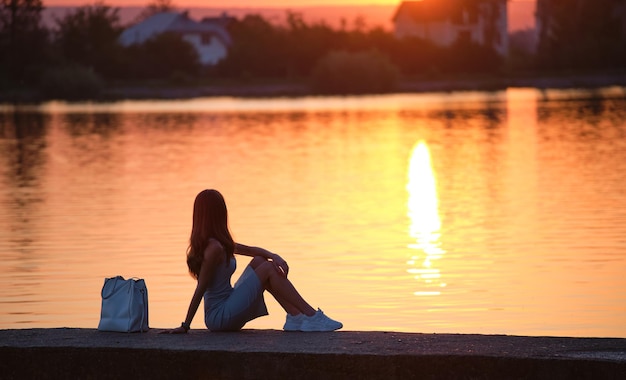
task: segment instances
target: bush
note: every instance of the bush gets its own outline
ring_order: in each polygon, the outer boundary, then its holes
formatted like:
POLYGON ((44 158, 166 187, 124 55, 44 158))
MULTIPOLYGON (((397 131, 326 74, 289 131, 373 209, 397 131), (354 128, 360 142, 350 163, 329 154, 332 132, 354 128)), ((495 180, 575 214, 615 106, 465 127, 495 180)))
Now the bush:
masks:
POLYGON ((399 74, 398 68, 391 62, 387 56, 375 50, 357 52, 337 51, 331 52, 319 60, 312 72, 312 86, 315 91, 328 94, 347 94, 380 93, 393 91, 396 86, 399 74))
POLYGON ((126 74, 129 78, 136 79, 165 79, 184 76, 191 78, 199 74, 202 67, 200 63, 198 54, 193 46, 179 35, 171 32, 167 32, 156 35, 139 45, 134 45, 126 48, 128 66, 126 74))
POLYGON ((88 99, 96 98, 100 95, 104 85, 102 80, 96 73, 89 69, 82 66, 68 66, 46 70, 42 76, 40 87, 42 92, 45 97, 69 100, 88 99))
POLYGON ((503 57, 499 55, 493 47, 478 44, 472 41, 458 40, 445 50, 441 66, 444 71, 450 73, 471 74, 486 73, 490 74, 499 72, 503 65, 503 57))

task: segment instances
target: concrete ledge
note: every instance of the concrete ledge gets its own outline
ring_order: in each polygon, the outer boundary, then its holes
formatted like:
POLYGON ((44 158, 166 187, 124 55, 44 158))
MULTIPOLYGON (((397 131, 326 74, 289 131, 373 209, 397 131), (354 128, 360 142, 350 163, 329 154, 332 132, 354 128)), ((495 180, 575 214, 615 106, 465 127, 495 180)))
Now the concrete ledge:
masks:
POLYGON ((48 379, 67 378, 120 379, 260 379, 413 379, 557 379, 565 378, 588 379, 626 379, 626 339, 535 337, 485 335, 418 334, 374 332, 293 333, 271 330, 245 330, 235 333, 214 333, 193 329, 188 335, 163 335, 155 329, 143 334, 104 333, 93 329, 25 329, 21 330, 0 330, 0 378, 5 379, 27 378, 48 379))

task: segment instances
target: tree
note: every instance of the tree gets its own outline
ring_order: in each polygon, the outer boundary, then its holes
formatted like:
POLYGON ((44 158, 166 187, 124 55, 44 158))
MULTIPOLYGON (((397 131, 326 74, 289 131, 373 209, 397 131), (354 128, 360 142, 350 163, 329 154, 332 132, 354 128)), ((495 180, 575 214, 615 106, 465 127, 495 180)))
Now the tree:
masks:
POLYGON ((90 99, 94 99, 99 96, 104 85, 100 77, 91 70, 84 67, 80 67, 64 66, 66 67, 51 68, 45 71, 41 78, 41 82, 39 86, 41 92, 46 98, 53 99, 65 99, 69 100, 90 99))
POLYGON ((443 66, 447 63, 444 58, 449 48, 439 46, 428 40, 417 37, 407 37, 400 39, 392 37, 384 47, 380 49, 387 53, 395 64, 399 67, 403 74, 411 76, 428 74, 429 75, 441 73, 444 68, 443 66))
MULTIPOLYGON (((492 46, 501 45, 503 41, 507 36, 501 35, 498 23, 505 9, 502 5, 502 0, 462 0, 467 8, 481 16, 482 20, 482 30, 484 38, 483 44, 487 46, 492 46)), ((461 17, 461 13, 457 16, 461 17)))
POLYGON ((620 12, 624 12, 624 0, 539 0, 537 4, 537 15, 539 22, 539 42, 537 56, 539 67, 553 69, 588 69, 621 68, 626 67, 626 43, 624 33, 624 20, 619 18, 620 12))
POLYGON ((288 73, 287 52, 285 30, 273 25, 259 15, 248 15, 241 20, 234 22, 229 29, 232 37, 233 43, 229 50, 228 56, 218 64, 218 72, 224 75, 234 77, 285 77, 288 73))
POLYGON ((285 61, 288 65, 288 74, 291 76, 309 76, 316 62, 330 51, 341 47, 341 42, 336 32, 327 25, 323 23, 318 23, 309 25, 304 22, 302 15, 288 11, 287 16, 287 27, 284 31, 287 56, 285 61))
POLYGON ((19 81, 24 79, 45 61, 45 56, 48 33, 40 24, 43 7, 41 0, 0 0, 0 67, 2 72, 19 81))
POLYGON ((454 44, 445 48, 439 65, 445 72, 466 74, 469 73, 497 73, 503 63, 503 59, 492 46, 480 44, 471 41, 461 40, 457 40, 454 44))
POLYGON ((163 12, 172 12, 177 8, 173 4, 173 0, 154 0, 148 4, 135 19, 135 24, 145 20, 154 15, 163 12))
POLYGON ((317 62, 331 51, 337 50, 356 51, 368 50, 374 48, 378 48, 377 44, 384 44, 393 39, 390 33, 376 29, 371 31, 357 30, 348 31, 344 28, 336 31, 324 23, 307 24, 299 13, 287 12, 285 25, 274 25, 269 22, 259 15, 249 15, 240 21, 234 22, 229 29, 232 36, 233 42, 227 58, 219 63, 217 71, 223 75, 234 77, 240 76, 263 77, 307 77, 311 75, 313 68, 317 62))
POLYGON ((170 79, 180 75, 191 76, 199 75, 200 69, 199 57, 194 47, 179 35, 171 32, 166 32, 149 39, 140 45, 135 45, 128 47, 126 51, 129 59, 129 74, 136 78, 147 79, 161 79, 165 78, 170 79))
POLYGON ((56 20, 58 31, 56 37, 56 42, 64 58, 70 63, 78 64, 92 69, 105 77, 111 78, 119 75, 122 49, 118 42, 118 38, 122 30, 120 25, 119 8, 111 8, 100 1, 91 6, 78 7, 74 12, 67 14, 61 19, 56 20))
POLYGON ((386 92, 394 90, 399 74, 397 67, 391 63, 388 57, 375 50, 357 52, 333 51, 324 56, 316 65, 312 75, 313 89, 321 93, 334 94, 353 94, 386 92))

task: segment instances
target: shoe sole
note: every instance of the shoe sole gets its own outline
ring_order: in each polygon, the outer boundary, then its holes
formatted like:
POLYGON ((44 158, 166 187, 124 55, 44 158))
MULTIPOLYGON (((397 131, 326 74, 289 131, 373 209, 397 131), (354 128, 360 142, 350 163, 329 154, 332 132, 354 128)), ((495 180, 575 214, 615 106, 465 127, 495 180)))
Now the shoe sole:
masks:
POLYGON ((335 328, 323 328, 325 329, 318 328, 320 329, 315 328, 311 329, 311 328, 304 327, 300 329, 300 331, 307 332, 330 332, 338 330, 342 328, 344 326, 342 325, 339 326, 335 328))

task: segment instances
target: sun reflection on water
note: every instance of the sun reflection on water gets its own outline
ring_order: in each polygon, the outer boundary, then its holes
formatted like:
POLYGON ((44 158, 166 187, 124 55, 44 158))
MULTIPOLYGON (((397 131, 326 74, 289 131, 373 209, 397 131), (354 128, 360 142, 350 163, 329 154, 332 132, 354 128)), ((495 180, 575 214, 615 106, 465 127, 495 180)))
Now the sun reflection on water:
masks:
POLYGON ((408 201, 408 215, 410 219, 409 234, 416 241, 408 245, 410 249, 415 250, 407 264, 409 267, 408 272, 413 275, 420 283, 419 289, 413 293, 417 296, 435 296, 441 294, 441 289, 446 286, 439 268, 435 264, 445 253, 440 244, 440 234, 441 222, 438 209, 438 199, 435 175, 431 164, 430 151, 425 141, 419 141, 414 147, 410 158, 407 189, 409 194, 408 201))

